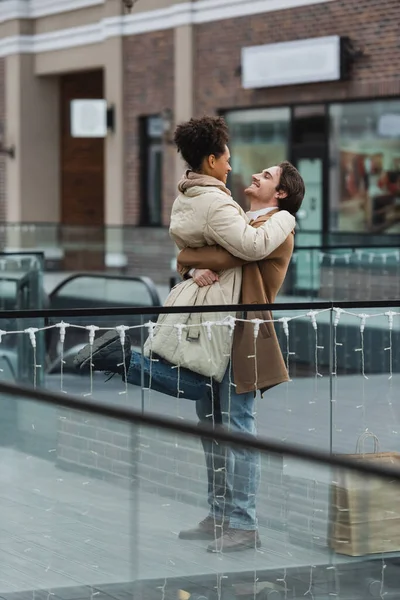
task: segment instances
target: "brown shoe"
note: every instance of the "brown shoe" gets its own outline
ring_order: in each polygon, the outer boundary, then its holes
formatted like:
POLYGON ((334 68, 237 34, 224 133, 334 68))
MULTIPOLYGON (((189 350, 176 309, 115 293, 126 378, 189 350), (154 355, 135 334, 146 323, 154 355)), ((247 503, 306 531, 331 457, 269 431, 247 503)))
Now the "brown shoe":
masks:
POLYGON ((220 539, 216 540, 207 547, 207 552, 215 553, 220 552, 228 553, 229 552, 234 552, 246 549, 253 549, 262 547, 258 532, 257 530, 245 530, 228 528, 220 539))
POLYGON ((196 527, 188 530, 184 530, 180 532, 178 537, 181 539, 192 540, 204 540, 213 539, 221 537, 223 529, 227 529, 228 525, 227 521, 222 521, 216 520, 211 516, 207 516, 204 520, 199 523, 196 527))

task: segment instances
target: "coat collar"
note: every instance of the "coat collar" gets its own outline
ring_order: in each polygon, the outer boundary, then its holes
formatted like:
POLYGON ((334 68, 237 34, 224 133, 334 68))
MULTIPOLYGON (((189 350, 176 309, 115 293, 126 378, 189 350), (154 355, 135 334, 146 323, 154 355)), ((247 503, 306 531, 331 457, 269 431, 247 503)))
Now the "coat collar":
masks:
POLYGON ((269 220, 272 216, 273 215, 277 213, 279 209, 277 208, 273 210, 272 210, 265 214, 260 216, 255 219, 250 221, 250 224, 257 223, 257 224, 261 224, 269 220))
MULTIPOLYGON (((257 219, 253 220, 252 220, 248 223, 253 226, 260 226, 267 221, 275 214, 280 210, 278 208, 276 209, 258 217, 257 219)), ((295 230, 293 230, 293 234, 295 235, 295 230)))

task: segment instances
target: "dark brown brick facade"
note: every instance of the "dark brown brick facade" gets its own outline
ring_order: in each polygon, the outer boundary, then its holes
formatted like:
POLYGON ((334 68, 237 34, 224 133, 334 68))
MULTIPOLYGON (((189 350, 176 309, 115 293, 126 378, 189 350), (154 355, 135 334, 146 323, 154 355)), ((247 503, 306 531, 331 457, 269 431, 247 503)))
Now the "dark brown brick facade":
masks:
POLYGON ((398 68, 400 53, 398 26, 400 19, 400 2, 394 0, 336 0, 331 2, 248 17, 204 24, 196 27, 195 34, 196 114, 213 113, 222 109, 294 104, 380 96, 400 95, 400 78, 398 68), (350 37, 355 47, 361 49, 365 55, 355 61, 349 81, 253 90, 242 89, 239 71, 242 47, 317 37, 339 35, 350 37))
MULTIPOLYGON (((0 222, 4 222, 6 219, 6 161, 9 159, 5 156, 0 156, 0 222)), ((6 133, 6 121, 5 88, 5 59, 0 57, 0 123, 3 129, 4 137, 6 133)), ((1 234, 1 243, 3 246, 3 234, 1 234)))
MULTIPOLYGON (((125 118, 126 169, 125 188, 125 224, 138 224, 140 216, 140 201, 139 118, 161 113, 164 108, 174 109, 174 30, 168 30, 129 37, 124 40, 125 66, 124 78, 125 118)), ((174 166, 175 154, 174 147, 166 145, 164 151, 163 174, 164 178, 163 201, 163 224, 168 225, 172 203, 176 195, 176 185, 174 174, 174 166)))

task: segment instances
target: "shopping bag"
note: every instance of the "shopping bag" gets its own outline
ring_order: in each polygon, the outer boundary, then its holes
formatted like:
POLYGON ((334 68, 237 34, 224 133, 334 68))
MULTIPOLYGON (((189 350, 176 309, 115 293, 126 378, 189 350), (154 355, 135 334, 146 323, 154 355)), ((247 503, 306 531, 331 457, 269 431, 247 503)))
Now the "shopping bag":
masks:
POLYGON ((170 363, 153 354, 151 359, 139 353, 133 350, 130 365, 127 375, 127 383, 145 387, 177 398, 184 398, 195 401, 204 398, 207 394, 211 393, 211 378, 200 375, 185 368, 178 368, 170 363))
MULTIPOLYGON (((341 469, 334 470, 331 491, 330 516, 330 529, 329 536, 331 548, 338 553, 350 556, 359 556, 378 553, 400 551, 400 485, 398 479, 390 480, 358 473, 341 469)), ((379 442, 376 436, 369 432, 365 432, 358 440, 355 455, 345 456, 361 463, 371 463, 375 466, 394 469, 400 472, 400 453, 394 452, 380 452, 379 442), (364 453, 365 441, 371 437, 374 441, 374 453, 364 453)))

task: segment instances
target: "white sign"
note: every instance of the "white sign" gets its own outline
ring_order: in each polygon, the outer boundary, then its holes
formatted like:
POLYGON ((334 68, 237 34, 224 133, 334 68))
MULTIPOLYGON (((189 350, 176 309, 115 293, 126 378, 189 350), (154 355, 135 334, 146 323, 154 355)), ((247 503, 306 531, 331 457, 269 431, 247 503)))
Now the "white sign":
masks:
POLYGON ((71 100, 71 136, 77 138, 103 138, 107 136, 107 104, 106 100, 100 99, 94 100, 71 100))
POLYGON ((378 134, 383 137, 400 137, 400 114, 385 114, 380 117, 378 124, 378 134))
POLYGON ((325 37, 242 48, 242 84, 245 89, 262 88, 268 87, 337 80, 341 79, 341 40, 339 36, 325 37))

